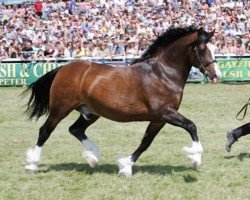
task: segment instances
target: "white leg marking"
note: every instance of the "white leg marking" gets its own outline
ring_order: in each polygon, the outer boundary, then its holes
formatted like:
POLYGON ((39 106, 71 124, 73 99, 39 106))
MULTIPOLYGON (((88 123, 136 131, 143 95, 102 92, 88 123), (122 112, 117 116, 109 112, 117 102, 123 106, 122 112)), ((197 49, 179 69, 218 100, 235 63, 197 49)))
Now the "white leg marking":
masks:
POLYGON ((119 158, 117 162, 119 167, 119 171, 118 175, 121 176, 129 177, 132 176, 132 167, 134 164, 135 163, 131 160, 131 156, 123 158, 119 158))
POLYGON ((189 162, 191 166, 191 167, 195 169, 201 165, 201 155, 203 151, 203 148, 200 142, 199 141, 197 142, 193 142, 193 144, 191 148, 187 147, 183 147, 183 151, 186 153, 189 160, 189 162))
POLYGON ((201 153, 203 152, 203 148, 200 142, 199 141, 197 142, 193 142, 193 144, 191 148, 187 147, 183 147, 183 150, 185 153, 190 155, 191 154, 201 153))
POLYGON ((40 161, 41 151, 42 153, 42 147, 40 147, 36 146, 34 150, 32 149, 31 148, 27 150, 26 155, 26 160, 28 164, 28 165, 25 166, 25 168, 27 171, 34 172, 38 171, 37 163, 40 161))
POLYGON ((82 153, 82 155, 86 160, 91 167, 95 167, 95 166, 99 161, 99 149, 97 145, 92 141, 88 139, 87 140, 83 140, 82 142, 84 146, 86 149, 86 151, 82 153))

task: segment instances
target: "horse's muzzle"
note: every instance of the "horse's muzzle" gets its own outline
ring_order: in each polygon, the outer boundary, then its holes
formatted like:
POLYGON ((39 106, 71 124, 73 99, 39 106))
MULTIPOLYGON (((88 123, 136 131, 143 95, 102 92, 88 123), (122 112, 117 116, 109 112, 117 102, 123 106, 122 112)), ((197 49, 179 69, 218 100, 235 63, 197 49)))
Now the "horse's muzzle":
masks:
POLYGON ((219 77, 216 75, 212 77, 207 76, 208 81, 210 82, 208 83, 216 83, 220 82, 220 77, 219 77))

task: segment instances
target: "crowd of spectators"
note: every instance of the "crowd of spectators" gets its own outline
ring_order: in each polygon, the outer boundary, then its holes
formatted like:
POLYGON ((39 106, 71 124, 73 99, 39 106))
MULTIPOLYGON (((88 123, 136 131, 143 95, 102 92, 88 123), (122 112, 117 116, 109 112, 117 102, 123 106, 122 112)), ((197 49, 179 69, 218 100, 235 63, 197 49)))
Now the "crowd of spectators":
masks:
POLYGON ((211 42, 215 47, 215 53, 222 54, 231 54, 241 55, 250 53, 250 40, 249 36, 250 28, 250 0, 184 0, 180 1, 176 0, 88 0, 78 1, 72 0, 68 1, 56 0, 51 1, 39 0, 33 4, 24 3, 20 5, 5 6, 0 4, 0 60, 8 58, 16 58, 32 60, 52 58, 85 57, 137 56, 142 54, 158 35, 170 28, 194 25, 198 27, 202 27, 207 31, 211 31, 215 28, 215 35, 211 42))

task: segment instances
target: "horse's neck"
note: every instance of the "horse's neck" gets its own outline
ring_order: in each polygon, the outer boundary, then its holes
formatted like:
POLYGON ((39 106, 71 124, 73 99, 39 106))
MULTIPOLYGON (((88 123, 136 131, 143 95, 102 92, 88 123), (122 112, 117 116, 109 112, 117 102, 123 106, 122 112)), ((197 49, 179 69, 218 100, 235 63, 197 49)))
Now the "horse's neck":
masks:
POLYGON ((186 59, 188 55, 188 52, 184 52, 177 49, 175 50, 171 48, 167 51, 163 51, 154 58, 154 62, 158 63, 153 66, 156 68, 158 68, 162 75, 166 77, 168 80, 170 79, 178 84, 183 88, 188 78, 189 73, 192 67, 188 65, 188 60, 186 59), (179 54, 177 53, 180 52, 179 54))

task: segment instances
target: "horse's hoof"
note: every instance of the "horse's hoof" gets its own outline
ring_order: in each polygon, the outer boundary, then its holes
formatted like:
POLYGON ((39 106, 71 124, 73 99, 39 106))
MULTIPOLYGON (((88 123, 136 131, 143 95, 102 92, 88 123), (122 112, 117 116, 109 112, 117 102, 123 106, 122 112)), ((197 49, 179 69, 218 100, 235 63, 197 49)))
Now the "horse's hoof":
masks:
POLYGON ((231 151, 231 146, 227 144, 226 145, 226 151, 229 152, 231 151))
POLYGON ((197 169, 201 164, 201 154, 196 154, 192 155, 188 155, 188 158, 190 166, 194 169, 197 169))
POLYGON ((87 162, 93 169, 99 161, 97 157, 90 151, 87 151, 83 152, 82 156, 86 159, 87 162))
POLYGON ((192 169, 197 169, 198 167, 198 166, 197 162, 191 159, 189 159, 189 164, 192 169))
POLYGON ((33 173, 34 173, 38 172, 38 168, 37 165, 33 164, 28 164, 30 165, 26 165, 25 168, 26 172, 33 173))
POLYGON ((123 177, 131 177, 132 175, 132 168, 128 169, 123 168, 123 169, 120 170, 118 174, 118 176, 123 177))
POLYGON ((119 176, 128 177, 132 176, 132 167, 134 163, 131 161, 131 157, 127 157, 125 158, 119 158, 117 162, 119 167, 119 172, 118 174, 119 176))

